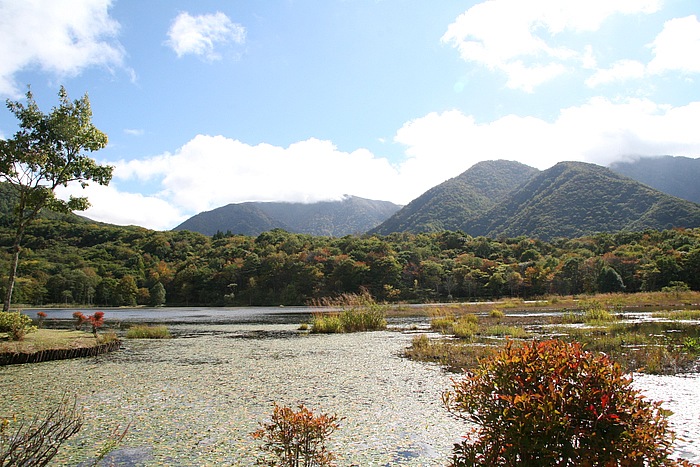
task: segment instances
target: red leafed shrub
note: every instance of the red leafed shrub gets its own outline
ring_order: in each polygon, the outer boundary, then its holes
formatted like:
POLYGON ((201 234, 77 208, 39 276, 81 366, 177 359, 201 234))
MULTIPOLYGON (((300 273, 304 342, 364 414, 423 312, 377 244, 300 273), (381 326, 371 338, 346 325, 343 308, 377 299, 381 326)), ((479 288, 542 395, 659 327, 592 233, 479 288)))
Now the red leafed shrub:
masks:
POLYGON ((87 319, 90 323, 92 327, 92 331, 95 336, 97 336, 97 330, 104 325, 104 312, 100 311, 96 311, 93 315, 88 316, 87 319))
POLYGON ((335 415, 322 414, 316 415, 302 404, 297 412, 289 407, 282 407, 275 404, 270 422, 262 424, 261 428, 252 433, 253 438, 264 441, 260 449, 270 454, 258 459, 257 465, 288 467, 316 467, 331 466, 335 456, 327 450, 325 444, 327 439, 339 426, 339 418, 335 415))
POLYGON ((88 317, 83 314, 83 313, 79 311, 75 311, 72 315, 75 320, 74 325, 74 326, 76 330, 80 330, 84 324, 88 321, 88 317))
POLYGON ((38 313, 37 311, 38 322, 38 326, 40 329, 43 325, 43 323, 47 316, 47 313, 43 312, 44 311, 39 311, 38 313))
POLYGON ((477 425, 472 434, 454 447, 451 467, 483 465, 502 466, 542 465, 561 466, 638 466, 691 465, 680 461, 669 460, 674 435, 668 428, 667 413, 658 402, 648 401, 636 390, 631 387, 632 378, 624 375, 620 366, 605 355, 585 351, 580 344, 550 340, 517 346, 510 341, 499 354, 486 360, 472 373, 467 373, 463 379, 453 381, 453 387, 443 395, 443 401, 450 412, 477 425))

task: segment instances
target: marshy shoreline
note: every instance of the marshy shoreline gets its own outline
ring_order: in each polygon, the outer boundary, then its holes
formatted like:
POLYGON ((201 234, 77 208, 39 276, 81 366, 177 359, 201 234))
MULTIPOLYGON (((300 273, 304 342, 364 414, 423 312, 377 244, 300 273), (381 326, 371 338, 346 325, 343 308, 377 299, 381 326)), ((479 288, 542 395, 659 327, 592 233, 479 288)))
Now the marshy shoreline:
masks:
MULTIPOLYGON (((122 445, 110 455, 116 465, 254 465, 257 447, 250 435, 269 415, 274 402, 294 406, 302 403, 315 410, 337 414, 345 419, 330 441, 330 449, 338 455, 338 465, 384 466, 389 465, 424 466, 445 465, 454 444, 469 428, 449 415, 441 403, 441 396, 458 374, 447 372, 442 364, 408 360, 404 354, 417 336, 425 335, 435 340, 446 337, 430 327, 437 310, 444 314, 463 308, 485 318, 494 304, 449 304, 403 307, 387 314, 387 331, 339 334, 315 334, 299 331, 299 324, 309 321, 312 308, 229 309, 123 309, 106 311, 106 328, 121 334, 133 323, 166 325, 174 338, 164 340, 126 339, 120 350, 93 357, 4 367, 0 368, 0 388, 7 396, 0 404, 0 416, 24 418, 39 415, 66 396, 75 395, 84 409, 85 427, 61 448, 55 462, 62 465, 79 465, 92 457, 115 429, 130 426, 122 445)), ((700 373, 690 373, 676 376, 634 374, 635 384, 651 399, 664 401, 664 408, 676 413, 669 418, 680 439, 676 444, 676 455, 700 463, 700 412, 694 405, 700 386, 700 373)), ((506 315, 551 315, 563 312, 527 305, 503 307, 506 315)), ((65 326, 72 310, 48 309, 48 326, 65 326)))

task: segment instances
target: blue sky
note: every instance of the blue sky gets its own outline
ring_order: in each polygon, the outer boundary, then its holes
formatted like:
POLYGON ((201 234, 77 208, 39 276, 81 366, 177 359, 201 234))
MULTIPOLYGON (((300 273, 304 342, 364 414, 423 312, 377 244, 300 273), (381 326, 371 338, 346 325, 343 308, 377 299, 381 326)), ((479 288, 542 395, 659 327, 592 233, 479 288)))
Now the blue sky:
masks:
MULTIPOLYGON (((93 155, 99 162, 116 166, 110 187, 70 187, 58 194, 87 194, 93 205, 84 215, 100 221, 166 230, 202 211, 242 201, 313 201, 339 198, 346 194, 406 204, 433 186, 458 175, 480 160, 508 159, 545 169, 564 159, 606 164, 618 160, 657 155, 700 156, 700 4, 695 0, 495 0, 480 1, 374 0, 261 0, 257 1, 97 0, 0 0, 0 98, 22 100, 28 83, 44 112, 56 104, 59 86, 64 85, 73 99, 89 93, 96 125, 109 136, 109 146, 93 155)), ((10 138, 16 129, 15 117, 7 110, 0 112, 0 137, 10 138)))

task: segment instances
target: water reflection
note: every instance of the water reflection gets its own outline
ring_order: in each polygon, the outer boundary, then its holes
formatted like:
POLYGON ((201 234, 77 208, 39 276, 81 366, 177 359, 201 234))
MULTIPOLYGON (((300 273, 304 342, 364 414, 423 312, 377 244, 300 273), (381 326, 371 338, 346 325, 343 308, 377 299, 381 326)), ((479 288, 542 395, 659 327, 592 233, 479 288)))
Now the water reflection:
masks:
MULTIPOLYGON (((231 324, 240 323, 283 324, 298 323, 303 320, 307 320, 311 313, 320 309, 307 307, 233 307, 229 308, 193 307, 169 307, 167 308, 100 308, 105 314, 105 321, 110 322, 147 323, 227 323, 231 324)), ((87 315, 94 313, 97 309, 63 308, 51 308, 47 309, 34 308, 22 310, 35 320, 39 311, 47 313, 46 322, 71 320, 74 312, 79 311, 87 315)))

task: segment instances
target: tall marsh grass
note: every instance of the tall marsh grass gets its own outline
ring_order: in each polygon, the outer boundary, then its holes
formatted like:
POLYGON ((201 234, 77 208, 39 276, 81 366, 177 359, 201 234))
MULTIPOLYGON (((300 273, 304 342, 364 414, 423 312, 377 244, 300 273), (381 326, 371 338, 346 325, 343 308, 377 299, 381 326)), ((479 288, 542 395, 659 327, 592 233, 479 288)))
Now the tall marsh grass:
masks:
POLYGON ((448 342, 440 339, 434 340, 430 339, 425 335, 420 335, 413 338, 412 345, 404 351, 404 356, 414 360, 438 363, 447 367, 450 371, 459 372, 478 366, 480 359, 493 355, 497 347, 489 345, 483 345, 465 344, 460 341, 452 341, 448 342))
POLYGON ((372 331, 385 329, 387 324, 385 317, 386 306, 377 303, 367 291, 360 294, 344 294, 338 297, 321 299, 314 302, 315 306, 341 308, 341 312, 317 312, 312 315, 311 333, 332 333, 372 331))
POLYGON ((505 313, 501 310, 497 308, 493 308, 489 313, 489 317, 498 319, 503 318, 505 317, 505 313))
POLYGON ((581 307, 584 312, 583 321, 588 324, 596 324, 612 322, 617 320, 616 315, 610 313, 602 303, 596 300, 585 300, 581 302, 581 307))
POLYGON ((163 325, 157 325, 153 326, 145 325, 134 325, 127 330, 126 334, 126 338, 133 339, 166 339, 172 337, 167 327, 163 325))
POLYGON ((430 327, 432 330, 447 334, 452 332, 452 329, 455 322, 455 317, 451 315, 449 316, 436 316, 430 320, 430 327))
POLYGON ((478 333, 479 327, 477 323, 466 319, 463 317, 453 324, 453 333, 455 337, 462 338, 466 338, 470 339, 474 337, 474 335, 478 333))
POLYGON ((700 310, 675 310, 671 311, 654 312, 652 315, 655 318, 660 318, 674 320, 695 320, 700 319, 700 310))

